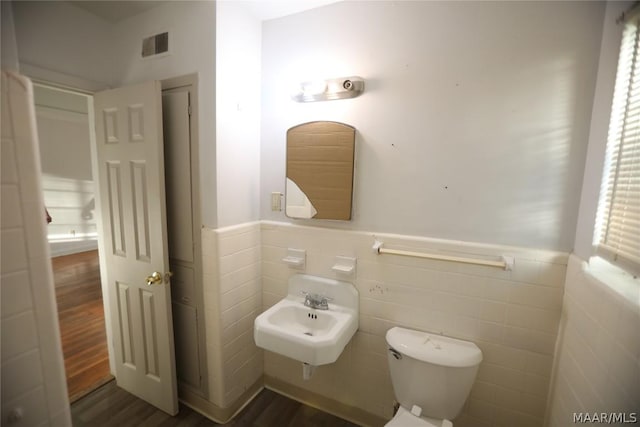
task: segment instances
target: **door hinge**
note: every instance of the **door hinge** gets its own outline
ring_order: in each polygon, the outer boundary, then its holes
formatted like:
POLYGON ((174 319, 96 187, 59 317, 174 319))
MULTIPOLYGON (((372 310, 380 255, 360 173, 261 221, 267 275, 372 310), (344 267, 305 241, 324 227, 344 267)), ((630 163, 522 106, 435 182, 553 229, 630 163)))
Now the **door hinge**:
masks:
POLYGON ((188 115, 191 116, 192 114, 192 108, 190 104, 188 107, 188 115))

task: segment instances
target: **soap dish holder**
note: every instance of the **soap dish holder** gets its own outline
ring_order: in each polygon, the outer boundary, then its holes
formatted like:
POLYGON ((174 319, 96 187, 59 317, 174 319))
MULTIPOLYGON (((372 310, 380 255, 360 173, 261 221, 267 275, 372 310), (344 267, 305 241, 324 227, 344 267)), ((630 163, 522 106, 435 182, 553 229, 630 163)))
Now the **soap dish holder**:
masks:
POLYGON ((293 268, 304 269, 306 262, 306 250, 288 248, 286 257, 282 258, 282 261, 290 267, 293 268))
POLYGON ((332 267, 333 271, 340 274, 354 276, 356 271, 356 258, 353 257, 337 256, 335 258, 335 263, 332 267))

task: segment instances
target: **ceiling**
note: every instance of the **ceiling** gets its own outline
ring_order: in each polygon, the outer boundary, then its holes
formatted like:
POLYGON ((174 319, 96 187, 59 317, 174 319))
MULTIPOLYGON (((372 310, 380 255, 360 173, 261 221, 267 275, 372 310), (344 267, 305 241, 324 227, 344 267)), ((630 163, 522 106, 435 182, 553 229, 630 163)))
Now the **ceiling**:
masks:
MULTIPOLYGON (((221 0, 224 1, 232 1, 241 5, 252 15, 263 21, 277 18, 334 3, 341 0, 221 0)), ((106 20, 114 23, 124 19, 138 14, 167 3, 166 1, 146 1, 132 0, 128 1, 116 0, 105 0, 101 1, 68 1, 73 5, 83 9, 106 20)))
MULTIPOLYGON (((249 1, 245 0, 237 1, 236 2, 241 4, 255 17, 263 21, 278 18, 316 8, 340 1, 341 0, 259 0, 249 1)), ((233 0, 222 0, 225 1, 235 1, 233 0)))
POLYGON ((73 5, 89 12, 113 23, 156 7, 164 3, 163 1, 132 1, 110 0, 104 1, 68 1, 73 5))

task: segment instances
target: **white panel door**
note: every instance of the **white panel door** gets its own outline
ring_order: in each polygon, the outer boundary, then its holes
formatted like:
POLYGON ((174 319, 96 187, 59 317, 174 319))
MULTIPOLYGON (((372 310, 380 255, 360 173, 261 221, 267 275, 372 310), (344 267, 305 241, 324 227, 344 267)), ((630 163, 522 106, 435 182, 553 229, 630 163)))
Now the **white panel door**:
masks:
POLYGON ((154 81, 134 86, 100 92, 94 96, 100 198, 110 307, 114 340, 116 379, 119 386, 172 415, 178 411, 170 286, 166 218, 162 121, 161 87, 159 82, 154 81))

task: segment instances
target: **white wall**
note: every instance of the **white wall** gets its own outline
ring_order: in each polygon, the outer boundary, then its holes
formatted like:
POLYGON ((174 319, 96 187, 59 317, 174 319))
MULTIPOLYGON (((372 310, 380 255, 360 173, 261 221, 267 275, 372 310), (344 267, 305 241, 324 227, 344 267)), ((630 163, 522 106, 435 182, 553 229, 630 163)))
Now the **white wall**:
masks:
POLYGON ((160 80, 198 72, 200 181, 202 218, 203 225, 214 228, 217 224, 216 185, 216 88, 215 77, 216 55, 215 48, 216 6, 213 1, 173 1, 118 22, 114 27, 114 86, 122 86, 155 79, 160 80), (169 44, 170 54, 144 59, 140 55, 142 39, 165 31, 169 31, 169 44))
POLYGON ((263 79, 261 171, 261 219, 285 220, 283 213, 270 212, 269 192, 284 191, 285 131, 293 125, 312 120, 337 120, 357 127, 354 221, 336 226, 443 238, 515 245, 568 251, 572 249, 597 67, 604 4, 593 2, 343 2, 263 23, 263 79), (303 104, 292 102, 288 96, 292 84, 316 77, 338 77, 356 74, 366 78, 364 95, 351 100, 303 104))
POLYGON ((35 73, 44 70, 45 74, 39 76, 58 83, 79 84, 79 82, 66 79, 76 77, 84 83, 88 83, 90 87, 80 87, 84 89, 92 89, 103 88, 111 84, 113 73, 112 24, 67 2, 35 1, 20 1, 13 3, 18 51, 21 68, 28 68, 35 73), (56 81, 64 78, 66 81, 56 81))
POLYGON ((31 2, 16 2, 14 6, 17 42, 20 64, 28 75, 86 90, 100 90, 104 88, 132 84, 152 79, 164 79, 192 73, 199 73, 199 111, 200 165, 202 200, 202 221, 207 226, 216 226, 217 220, 216 194, 215 103, 215 7, 214 1, 194 2, 169 2, 114 24, 66 2, 35 1, 31 2), (163 31, 170 31, 170 55, 142 60, 140 56, 140 46, 142 38, 163 31))
POLYGON ((46 227, 41 185, 38 172, 40 168, 32 87, 27 79, 2 72, 2 154, 1 177, 2 185, 1 238, 1 317, 2 425, 21 426, 71 426, 71 422, 51 267, 46 239, 46 227))
POLYGON ((3 70, 13 70, 17 71, 19 68, 18 54, 16 41, 12 6, 12 2, 5 1, 1 3, 0 15, 1 13, 1 58, 0 62, 3 70))
POLYGON ((262 27, 261 22, 246 11, 242 2, 221 1, 217 3, 216 40, 216 54, 219 59, 216 64, 216 124, 218 225, 224 227, 258 220, 260 213, 260 119, 261 39, 262 27))
POLYGON ((97 249, 97 237, 95 213, 95 196, 91 166, 91 154, 88 109, 89 100, 86 96, 39 86, 34 87, 34 98, 39 138, 39 148, 42 161, 42 183, 45 205, 53 221, 46 227, 52 257, 97 249))

